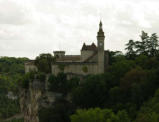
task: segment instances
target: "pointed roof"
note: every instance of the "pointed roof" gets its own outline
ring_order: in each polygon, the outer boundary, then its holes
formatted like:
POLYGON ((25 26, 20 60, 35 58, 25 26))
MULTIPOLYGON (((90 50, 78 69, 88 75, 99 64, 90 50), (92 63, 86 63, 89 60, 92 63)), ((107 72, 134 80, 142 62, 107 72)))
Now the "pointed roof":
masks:
POLYGON ((102 28, 102 21, 100 19, 99 29, 103 31, 102 28))
POLYGON ((86 45, 84 42, 82 49, 81 48, 82 52, 84 50, 93 50, 93 51, 97 49, 96 45, 93 43, 90 45, 86 45))
POLYGON ((100 20, 99 26, 99 30, 97 36, 99 37, 100 36, 104 36, 104 34, 102 26, 102 21, 100 20))

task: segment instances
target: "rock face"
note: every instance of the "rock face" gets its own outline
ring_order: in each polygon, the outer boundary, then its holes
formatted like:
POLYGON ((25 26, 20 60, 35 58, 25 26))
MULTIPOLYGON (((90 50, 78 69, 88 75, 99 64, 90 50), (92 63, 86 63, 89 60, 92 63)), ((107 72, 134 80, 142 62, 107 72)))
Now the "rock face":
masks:
POLYGON ((39 102, 38 104, 39 99, 41 96, 41 92, 40 85, 41 85, 39 81, 35 79, 31 84, 30 82, 29 89, 23 89, 21 90, 20 99, 20 104, 21 112, 23 113, 24 117, 24 122, 39 122, 38 114, 39 102))

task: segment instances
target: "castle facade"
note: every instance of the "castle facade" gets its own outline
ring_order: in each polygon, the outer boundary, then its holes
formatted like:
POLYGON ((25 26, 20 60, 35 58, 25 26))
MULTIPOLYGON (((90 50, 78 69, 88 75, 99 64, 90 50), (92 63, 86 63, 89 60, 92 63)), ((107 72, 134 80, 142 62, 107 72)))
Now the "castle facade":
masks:
MULTIPOLYGON (((104 73, 104 72, 108 66, 108 51, 105 51, 104 48, 104 43, 105 37, 104 32, 102 27, 102 23, 101 20, 99 26, 99 30, 97 33, 97 47, 93 42, 91 45, 87 45, 84 43, 82 48, 81 50, 81 54, 79 55, 65 55, 65 51, 54 51, 54 57, 56 57, 56 61, 52 64, 52 74, 56 75, 61 71, 71 76, 72 75, 81 75, 96 74, 100 74, 104 73)), ((38 70, 36 66, 34 65, 34 61, 30 61, 30 62, 25 63, 25 72, 28 72, 32 70, 38 70)))

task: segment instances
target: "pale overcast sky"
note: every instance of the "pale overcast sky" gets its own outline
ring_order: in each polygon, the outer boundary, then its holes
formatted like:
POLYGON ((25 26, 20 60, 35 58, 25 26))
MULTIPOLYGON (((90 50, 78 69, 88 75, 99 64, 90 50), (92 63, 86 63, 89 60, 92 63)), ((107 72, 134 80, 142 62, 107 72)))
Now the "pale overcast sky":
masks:
POLYGON ((34 58, 41 53, 51 53, 55 50, 65 50, 67 54, 80 54, 80 50, 83 43, 90 44, 94 41, 96 44, 96 38, 100 17, 103 23, 103 28, 105 32, 105 50, 117 50, 124 51, 125 45, 129 39, 137 40, 142 30, 143 30, 149 33, 159 33, 159 0, 0 0, 0 56, 6 56, 25 57, 34 58))

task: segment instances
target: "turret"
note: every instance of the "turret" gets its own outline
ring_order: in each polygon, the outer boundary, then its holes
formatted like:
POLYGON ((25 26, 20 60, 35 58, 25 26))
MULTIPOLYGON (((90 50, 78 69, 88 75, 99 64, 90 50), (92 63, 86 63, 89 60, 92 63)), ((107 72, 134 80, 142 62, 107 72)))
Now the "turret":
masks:
POLYGON ((100 20, 99 29, 99 30, 97 34, 97 38, 98 50, 98 73, 104 73, 104 40, 105 38, 102 26, 102 22, 100 20))
POLYGON ((60 58, 65 56, 65 51, 55 51, 53 52, 55 57, 60 58))

